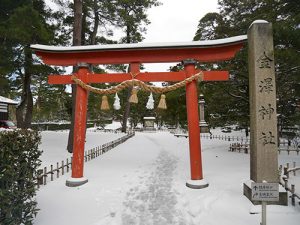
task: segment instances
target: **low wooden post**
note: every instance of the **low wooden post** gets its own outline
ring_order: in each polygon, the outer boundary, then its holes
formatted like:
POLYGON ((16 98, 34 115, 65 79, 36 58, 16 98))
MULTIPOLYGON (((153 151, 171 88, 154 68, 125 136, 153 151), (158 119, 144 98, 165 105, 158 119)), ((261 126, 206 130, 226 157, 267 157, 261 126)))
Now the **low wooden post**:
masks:
POLYGON ((50 173, 51 181, 53 181, 53 165, 51 165, 50 168, 50 173))
POLYGON ((38 186, 43 185, 43 169, 39 169, 38 171, 37 169, 37 186, 40 187, 38 186))
POLYGON ((288 181, 287 177, 284 181, 284 186, 287 191, 288 189, 288 181))
POLYGON ((296 168, 295 170, 296 166, 296 162, 293 162, 293 166, 294 170, 293 171, 293 175, 296 176, 296 168))
POLYGON ((67 173, 69 172, 69 162, 67 157, 66 161, 67 173))
POLYGON ((61 163, 62 171, 62 175, 64 175, 64 160, 62 160, 62 165, 61 163))
POLYGON ((44 167, 44 185, 46 185, 47 181, 47 167, 44 167))
POLYGON ((295 186, 293 183, 291 186, 291 195, 292 193, 291 197, 292 205, 295 206, 295 186))
POLYGON ((57 161, 57 169, 56 167, 57 174, 57 178, 59 178, 59 163, 57 161))
POLYGON ((248 154, 248 147, 245 143, 245 152, 244 150, 245 154, 248 154))
POLYGON ((281 175, 282 169, 282 165, 279 165, 279 170, 281 175))
POLYGON ((284 167, 284 174, 288 180, 289 177, 288 168, 286 167, 284 167))

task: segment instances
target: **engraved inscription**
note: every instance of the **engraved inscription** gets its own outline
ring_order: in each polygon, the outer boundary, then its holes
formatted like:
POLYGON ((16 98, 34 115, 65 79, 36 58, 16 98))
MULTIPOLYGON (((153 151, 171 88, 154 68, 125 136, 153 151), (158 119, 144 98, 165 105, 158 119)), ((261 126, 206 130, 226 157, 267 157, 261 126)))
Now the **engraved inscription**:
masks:
POLYGON ((262 140, 264 146, 268 144, 275 145, 275 137, 271 131, 267 132, 263 132, 262 131, 260 140, 262 140))
POLYGON ((271 68, 271 63, 273 60, 271 57, 267 56, 266 52, 264 51, 263 55, 260 56, 257 60, 259 67, 260 68, 271 68))
POLYGON ((267 78, 261 81, 260 82, 259 86, 260 90, 258 90, 262 93, 263 92, 270 94, 268 93, 273 92, 273 89, 272 78, 267 78))
POLYGON ((274 111, 275 111, 273 107, 271 107, 271 103, 270 105, 269 103, 267 107, 261 106, 259 110, 259 113, 262 119, 265 120, 263 119, 268 118, 270 120, 273 113, 274 115, 274 111))

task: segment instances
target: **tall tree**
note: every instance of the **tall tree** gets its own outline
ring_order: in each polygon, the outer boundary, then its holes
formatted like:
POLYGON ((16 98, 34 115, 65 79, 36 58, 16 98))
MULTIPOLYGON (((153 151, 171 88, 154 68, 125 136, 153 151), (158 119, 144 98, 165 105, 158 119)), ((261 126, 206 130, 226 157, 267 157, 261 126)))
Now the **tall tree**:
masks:
MULTIPOLYGON (((279 122, 282 126, 288 126, 299 122, 297 110, 297 101, 299 101, 300 58, 298 50, 299 48, 300 24, 299 20, 300 14, 299 5, 293 0, 269 0, 243 1, 219 0, 220 13, 210 13, 204 16, 199 22, 198 29, 195 36, 195 40, 211 39, 228 37, 238 35, 245 34, 248 28, 253 21, 257 19, 263 19, 272 23, 273 25, 276 64, 275 68, 276 72, 279 122)), ((202 89, 205 93, 208 113, 213 116, 209 118, 210 122, 233 124, 238 124, 244 126, 249 126, 249 101, 247 58, 247 51, 244 47, 235 59, 229 62, 212 64, 207 66, 222 69, 226 69, 230 71, 231 75, 230 81, 226 83, 211 83, 203 85, 202 89), (220 104, 225 101, 227 104, 220 104)))
MULTIPOLYGON (((117 0, 116 3, 117 9, 116 7, 116 12, 118 24, 123 30, 125 34, 121 39, 121 43, 135 43, 140 42, 144 39, 143 35, 146 31, 146 27, 150 22, 147 17, 147 10, 152 7, 161 4, 156 0, 143 0, 139 1, 129 0, 117 0)), ((129 99, 131 94, 132 88, 128 88, 126 99, 125 107, 123 115, 122 132, 126 132, 127 128, 127 123, 130 111, 130 104, 129 99)))
POLYGON ((17 109, 17 125, 21 128, 26 128, 30 127, 32 118, 33 104, 32 88, 31 86, 33 77, 36 73, 36 65, 34 65, 36 60, 32 56, 32 52, 30 49, 30 44, 35 43, 40 43, 47 44, 54 40, 54 28, 49 24, 47 20, 51 14, 45 7, 44 1, 40 0, 28 0, 24 1, 4 1, 1 5, 2 10, 0 12, 0 38, 1 45, 0 50, 1 54, 0 61, 1 69, 0 69, 2 80, 6 80, 10 85, 14 85, 16 91, 20 97, 20 103, 17 109), (18 92, 21 87, 21 93, 18 92))
MULTIPOLYGON (((73 8, 74 13, 73 34, 73 46, 77 46, 81 45, 82 41, 82 29, 83 9, 83 1, 81 0, 74 0, 74 10, 73 8)), ((72 153, 73 151, 73 143, 74 137, 73 139, 74 134, 75 124, 75 113, 76 95, 76 91, 77 85, 73 84, 72 85, 72 109, 71 122, 69 134, 68 139, 68 143, 67 148, 68 152, 72 153)), ((75 72, 77 67, 73 67, 73 72, 75 72)))

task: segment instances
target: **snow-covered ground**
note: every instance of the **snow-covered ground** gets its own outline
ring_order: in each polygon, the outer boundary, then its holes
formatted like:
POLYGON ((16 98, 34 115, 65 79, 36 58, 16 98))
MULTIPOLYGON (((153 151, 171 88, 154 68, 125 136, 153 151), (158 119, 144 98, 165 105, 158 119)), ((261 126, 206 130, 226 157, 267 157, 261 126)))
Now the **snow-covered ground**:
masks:
MULTIPOLYGON (((243 185, 249 178, 249 154, 228 152, 229 142, 220 140, 202 139, 204 177, 209 183, 209 187, 201 190, 190 189, 185 186, 185 182, 190 178, 188 139, 175 137, 171 134, 166 132, 157 133, 136 133, 136 136, 101 156, 85 164, 84 173, 89 180, 87 184, 75 188, 65 187, 65 180, 71 175, 69 173, 46 185, 41 187, 37 194, 38 207, 41 209, 38 213, 34 224, 39 225, 55 224, 60 225, 132 225, 136 224, 143 225, 171 225, 175 224, 186 225, 200 224, 207 225, 231 225, 235 224, 250 225, 260 224, 261 214, 250 214, 250 212, 260 211, 260 206, 253 206, 249 200, 242 194, 243 185)), ((274 225, 298 225, 300 220, 300 206, 268 206, 267 223, 274 225)), ((101 137, 88 139, 86 144, 92 147, 101 144, 102 136, 106 133, 99 133, 101 137)), ((280 160, 296 161, 300 166, 300 156, 281 154, 280 160)), ((52 141, 46 145, 49 149, 56 144, 57 140, 63 138, 61 134, 54 132, 58 134, 56 140, 53 133, 52 141)), ((49 134, 43 133, 45 141, 49 134)), ((110 134, 114 140, 115 134, 110 134)))
MULTIPOLYGON (((40 158, 42 162, 40 167, 50 166, 51 164, 56 165, 56 163, 71 157, 73 155, 67 151, 67 144, 69 131, 44 131, 40 133, 42 137, 42 142, 39 148, 43 152, 40 158)), ((119 138, 120 137, 125 135, 121 133, 107 133, 96 131, 92 129, 88 129, 86 135, 85 150, 89 150, 93 148, 109 142, 119 138)))

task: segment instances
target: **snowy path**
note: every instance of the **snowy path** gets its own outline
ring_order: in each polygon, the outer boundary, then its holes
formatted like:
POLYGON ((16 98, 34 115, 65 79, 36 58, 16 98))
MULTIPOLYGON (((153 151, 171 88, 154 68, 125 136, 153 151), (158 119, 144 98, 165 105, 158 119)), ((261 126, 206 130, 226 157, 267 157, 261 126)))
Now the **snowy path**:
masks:
MULTIPOLYGON (((136 186, 130 189, 130 190, 127 194, 126 199, 124 203, 125 211, 122 215, 122 223, 125 224, 162 224, 177 224, 178 219, 182 224, 186 224, 183 219, 178 217, 180 212, 175 208, 177 201, 177 197, 172 188, 173 175, 174 171, 177 166, 177 159, 162 148, 160 152, 155 162, 155 170, 151 174, 141 178, 136 186)), ((155 142, 156 147, 160 147, 155 142)))
MULTIPOLYGON (((89 180, 88 184, 75 188, 65 187, 65 181, 69 174, 56 180, 41 188, 37 196, 39 211, 35 223, 37 225, 127 225, 230 225, 234 224, 257 225, 260 221, 260 214, 251 215, 252 204, 242 194, 242 184, 249 179, 249 155, 236 153, 228 152, 229 142, 218 140, 202 140, 204 177, 209 181, 209 187, 201 190, 190 189, 185 186, 185 182, 190 176, 188 144, 188 138, 177 138, 168 133, 137 133, 134 137, 98 158, 85 164, 84 174, 89 180)), ((269 224, 276 225, 282 224, 297 225, 300 219, 300 207, 268 206, 268 218, 269 224)))

